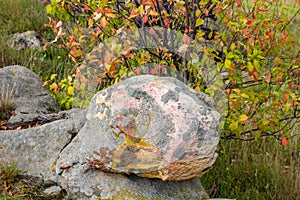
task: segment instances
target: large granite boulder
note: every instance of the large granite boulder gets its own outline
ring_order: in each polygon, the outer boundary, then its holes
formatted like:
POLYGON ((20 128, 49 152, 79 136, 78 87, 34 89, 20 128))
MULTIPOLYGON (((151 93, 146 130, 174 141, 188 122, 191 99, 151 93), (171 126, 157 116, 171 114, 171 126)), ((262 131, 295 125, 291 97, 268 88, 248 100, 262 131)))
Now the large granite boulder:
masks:
POLYGON ((27 68, 17 65, 5 67, 0 69, 0 97, 7 98, 4 96, 9 96, 13 105, 15 106, 15 111, 13 116, 9 119, 8 123, 16 123, 32 121, 34 118, 41 117, 45 117, 45 115, 50 113, 59 111, 59 108, 57 104, 53 99, 46 89, 42 88, 43 83, 36 74, 27 68))
POLYGON ((220 114, 215 110, 211 99, 203 93, 198 93, 176 79, 169 77, 159 77, 147 75, 130 78, 96 94, 91 101, 87 114, 87 121, 79 133, 76 140, 61 152, 58 164, 62 166, 71 166, 75 163, 80 163, 105 172, 112 172, 130 174, 150 178, 157 178, 167 181, 180 181, 202 176, 215 162, 217 155, 215 151, 219 140, 218 127, 220 114))

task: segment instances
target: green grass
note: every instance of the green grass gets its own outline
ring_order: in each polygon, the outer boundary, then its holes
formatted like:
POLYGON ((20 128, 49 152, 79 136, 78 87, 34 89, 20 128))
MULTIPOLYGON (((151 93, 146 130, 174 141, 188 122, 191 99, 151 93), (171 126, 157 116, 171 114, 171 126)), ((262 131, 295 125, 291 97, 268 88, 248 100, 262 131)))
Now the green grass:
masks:
MULTIPOLYGON (((209 192, 211 197, 217 198, 220 197, 247 200, 269 200, 277 199, 284 200, 295 200, 300 199, 300 135, 296 135, 293 137, 289 138, 289 144, 284 148, 279 141, 269 137, 267 138, 262 138, 257 142, 246 142, 234 140, 222 140, 219 145, 218 150, 219 156, 213 168, 208 173, 201 177, 201 181, 207 192, 209 192)), ((294 129, 294 134, 299 134, 300 125, 294 129)))
POLYGON ((12 34, 31 30, 35 31, 43 37, 43 44, 54 39, 54 35, 50 29, 44 26, 48 21, 47 15, 45 9, 45 7, 40 0, 0 0, 0 33, 2 37, 0 39, 0 68, 11 65, 19 65, 24 66, 32 70, 43 80, 48 79, 50 75, 54 73, 58 74, 56 77, 58 81, 63 79, 69 74, 73 73, 75 69, 73 64, 67 55, 67 51, 61 49, 54 45, 49 48, 45 51, 31 50, 18 51, 10 47, 8 41, 12 34))

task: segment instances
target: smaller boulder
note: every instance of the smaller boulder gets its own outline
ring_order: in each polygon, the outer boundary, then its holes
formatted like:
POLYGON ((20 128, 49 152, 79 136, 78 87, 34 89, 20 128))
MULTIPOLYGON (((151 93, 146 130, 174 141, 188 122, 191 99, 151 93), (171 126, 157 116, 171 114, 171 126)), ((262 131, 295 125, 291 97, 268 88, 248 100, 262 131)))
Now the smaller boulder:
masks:
POLYGON ((8 122, 11 123, 28 122, 38 117, 42 117, 46 114, 59 111, 59 108, 57 104, 51 96, 46 89, 42 88, 43 83, 35 73, 25 67, 15 65, 6 67, 0 69, 0 97, 4 98, 9 97, 10 101, 11 101, 15 108, 14 115, 9 118, 8 122))
POLYGON ((39 35, 34 31, 28 31, 21 33, 17 33, 12 36, 12 40, 11 45, 12 47, 17 49, 18 50, 32 49, 36 49, 41 50, 42 48, 41 36, 39 35))

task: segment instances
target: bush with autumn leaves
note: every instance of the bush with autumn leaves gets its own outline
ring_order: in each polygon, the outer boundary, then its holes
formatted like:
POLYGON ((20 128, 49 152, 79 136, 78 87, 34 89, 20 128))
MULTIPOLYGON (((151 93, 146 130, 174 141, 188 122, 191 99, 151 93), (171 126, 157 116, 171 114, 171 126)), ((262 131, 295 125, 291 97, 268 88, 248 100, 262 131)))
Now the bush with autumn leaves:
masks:
POLYGON ((145 73, 165 75, 176 74, 180 76, 185 83, 196 90, 204 92, 213 97, 217 102, 217 106, 223 117, 221 123, 220 128, 223 138, 236 138, 244 140, 253 140, 265 136, 273 136, 281 140, 283 145, 287 145, 290 129, 300 122, 300 99, 299 95, 300 85, 300 41, 297 35, 297 16, 299 9, 293 13, 278 1, 268 1, 256 0, 252 1, 212 0, 119 0, 107 1, 52 0, 51 4, 46 7, 50 20, 47 26, 51 27, 56 34, 56 38, 44 46, 57 45, 68 51, 77 68, 76 74, 70 75, 62 82, 56 83, 54 78, 46 82, 55 95, 63 95, 67 100, 69 109, 71 103, 83 106, 76 97, 83 97, 90 81, 96 84, 98 90, 103 89, 129 76, 145 73))

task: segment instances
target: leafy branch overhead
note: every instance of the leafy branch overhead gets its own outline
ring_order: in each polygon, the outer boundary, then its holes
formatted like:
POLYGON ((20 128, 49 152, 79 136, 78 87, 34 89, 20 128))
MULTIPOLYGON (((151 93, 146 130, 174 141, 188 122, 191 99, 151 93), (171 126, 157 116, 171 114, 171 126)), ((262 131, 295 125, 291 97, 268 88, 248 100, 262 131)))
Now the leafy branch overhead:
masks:
POLYGON ((283 146, 287 144, 288 131, 300 121, 299 103, 300 77, 299 57, 300 49, 297 26, 299 9, 291 13, 286 7, 275 1, 237 1, 225 0, 221 1, 213 0, 153 0, 75 1, 53 1, 47 7, 47 12, 51 17, 48 26, 54 30, 56 37, 53 42, 46 45, 58 45, 68 50, 70 56, 78 67, 74 78, 69 79, 69 83, 54 84, 55 79, 48 81, 56 95, 60 92, 67 93, 68 105, 72 101, 73 105, 83 105, 75 97, 85 98, 85 93, 90 82, 96 85, 98 90, 114 84, 127 77, 144 73, 160 75, 176 76, 196 90, 204 92, 212 96, 217 102, 217 106, 223 117, 220 128, 223 138, 232 138, 246 140, 258 139, 263 136, 273 136, 282 141, 283 146), (59 86, 68 88, 59 90, 59 86))

